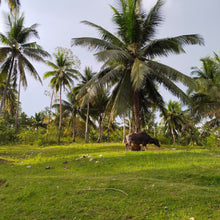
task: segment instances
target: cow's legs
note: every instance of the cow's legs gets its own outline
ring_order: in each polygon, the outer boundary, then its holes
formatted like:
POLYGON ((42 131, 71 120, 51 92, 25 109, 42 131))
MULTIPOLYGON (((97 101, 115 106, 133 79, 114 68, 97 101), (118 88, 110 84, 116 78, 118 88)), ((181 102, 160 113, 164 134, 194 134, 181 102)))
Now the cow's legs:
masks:
POLYGON ((141 149, 140 145, 138 144, 133 143, 132 147, 131 145, 131 150, 134 151, 140 151, 141 149))
POLYGON ((147 148, 146 144, 143 144, 142 146, 142 150, 145 151, 147 150, 147 148))

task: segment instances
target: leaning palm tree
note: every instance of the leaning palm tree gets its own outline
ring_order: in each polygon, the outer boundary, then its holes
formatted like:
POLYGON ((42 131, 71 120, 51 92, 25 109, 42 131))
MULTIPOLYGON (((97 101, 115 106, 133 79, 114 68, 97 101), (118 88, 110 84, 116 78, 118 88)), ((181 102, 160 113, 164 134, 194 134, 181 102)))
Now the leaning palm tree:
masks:
POLYGON ((18 128, 18 114, 20 99, 20 94, 21 82, 24 87, 27 87, 26 70, 37 80, 41 82, 40 76, 38 74, 36 70, 32 64, 30 60, 32 60, 44 62, 44 57, 49 56, 49 54, 45 51, 35 42, 29 42, 30 37, 35 37, 39 38, 38 33, 36 30, 37 24, 35 24, 29 27, 24 27, 24 15, 17 17, 12 15, 8 15, 8 25, 9 29, 6 34, 0 33, 0 42, 4 45, 0 49, 0 60, 2 63, 0 70, 0 79, 6 82, 4 91, 2 97, 0 109, 0 114, 1 114, 9 84, 13 76, 15 79, 19 78, 18 89, 18 95, 16 117, 16 132, 18 128))
POLYGON ((170 54, 179 54, 185 52, 183 47, 186 45, 203 44, 203 38, 195 34, 179 36, 161 39, 155 39, 156 29, 163 19, 161 15, 161 8, 164 3, 162 0, 158 0, 154 7, 147 13, 142 9, 142 0, 118 0, 118 8, 111 6, 113 13, 113 21, 117 28, 116 36, 100 26, 88 21, 83 21, 83 23, 97 29, 100 34, 101 38, 85 37, 72 39, 72 45, 80 45, 98 51, 95 55, 98 60, 105 63, 103 70, 99 73, 94 81, 98 78, 100 83, 104 83, 110 81, 114 82, 111 101, 113 99, 112 112, 114 116, 124 113, 132 104, 135 118, 135 131, 140 130, 140 90, 147 87, 146 82, 151 80, 151 86, 156 88, 156 83, 162 84, 167 89, 171 91, 172 93, 186 102, 189 100, 185 93, 176 85, 176 81, 182 82, 185 86, 193 86, 194 84, 191 78, 172 68, 156 61, 155 58, 159 56, 167 56, 170 54))
POLYGON ((56 54, 54 54, 56 61, 55 63, 48 61, 48 65, 54 70, 50 71, 49 71, 44 74, 44 78, 52 77, 50 81, 51 87, 55 89, 57 93, 59 90, 60 95, 59 100, 60 104, 59 107, 59 116, 60 114, 59 120, 59 124, 58 141, 60 144, 60 137, 62 121, 62 91, 66 89, 66 87, 70 88, 73 83, 73 79, 77 79, 77 77, 78 71, 72 68, 74 63, 73 62, 67 55, 64 51, 58 50, 56 54))

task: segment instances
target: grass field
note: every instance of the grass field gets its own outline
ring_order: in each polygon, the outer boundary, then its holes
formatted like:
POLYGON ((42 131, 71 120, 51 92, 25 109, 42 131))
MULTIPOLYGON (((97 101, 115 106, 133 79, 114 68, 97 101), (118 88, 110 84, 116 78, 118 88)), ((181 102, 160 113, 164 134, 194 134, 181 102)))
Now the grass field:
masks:
POLYGON ((122 144, 74 144, 70 145, 45 147, 25 146, 0 146, 0 220, 33 219, 40 219, 44 220, 53 219, 138 219, 187 219, 203 220, 211 219, 215 220, 220 219, 220 151, 216 149, 214 150, 187 148, 182 149, 162 148, 151 148, 146 151, 136 152, 125 152, 122 144), (92 157, 80 158, 88 153, 92 157))

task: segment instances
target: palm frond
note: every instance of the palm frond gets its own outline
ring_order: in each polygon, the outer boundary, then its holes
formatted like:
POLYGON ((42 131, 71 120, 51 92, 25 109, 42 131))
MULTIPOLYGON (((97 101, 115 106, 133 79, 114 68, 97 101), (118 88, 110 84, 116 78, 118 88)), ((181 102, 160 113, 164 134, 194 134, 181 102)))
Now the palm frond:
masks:
POLYGON ((174 83, 168 78, 154 70, 152 77, 160 84, 161 84, 175 96, 176 96, 181 99, 182 102, 186 104, 190 104, 191 102, 190 98, 174 83))
POLYGON ((55 76, 57 72, 55 71, 49 71, 44 74, 44 79, 49 78, 47 77, 55 76))
POLYGON ((13 57, 11 56, 9 57, 8 57, 6 61, 1 65, 0 70, 0 80, 1 82, 5 80, 6 79, 10 68, 12 63, 13 57))
POLYGON ((11 48, 9 47, 1 47, 0 50, 0 62, 4 61, 11 52, 11 48))
POLYGON ((124 73, 122 77, 113 90, 108 104, 107 109, 110 108, 111 110, 111 120, 113 120, 117 115, 121 115, 131 106, 132 100, 132 88, 131 84, 130 75, 129 73, 124 73))
POLYGON ((20 5, 20 0, 8 0, 8 3, 10 7, 11 11, 17 13, 19 11, 20 5))
POLYGON ((119 46, 122 47, 124 47, 124 45, 122 41, 113 34, 108 31, 102 27, 91 22, 87 21, 82 21, 81 23, 85 24, 92 27, 96 28, 101 36, 101 40, 102 39, 109 42, 119 46))
POLYGON ((151 69, 158 73, 164 76, 169 78, 171 80, 176 82, 180 82, 184 85, 193 88, 195 88, 197 85, 194 79, 182 73, 177 70, 166 65, 155 61, 148 61, 147 64, 151 69))
POLYGON ((149 66, 145 64, 147 63, 137 59, 135 59, 135 61, 132 67, 131 74, 131 78, 132 86, 135 91, 141 89, 144 83, 145 78, 147 74, 149 74, 151 70, 149 66))
POLYGON ((115 50, 113 49, 111 50, 107 49, 109 50, 104 50, 93 55, 97 56, 96 57, 98 61, 102 61, 111 60, 111 62, 126 62, 128 60, 132 60, 132 56, 128 53, 122 50, 115 50))
POLYGON ((42 85, 42 81, 37 71, 28 59, 24 56, 19 56, 19 66, 21 66, 22 65, 24 69, 25 66, 25 70, 26 69, 30 72, 31 76, 33 76, 35 80, 38 80, 42 85))
POLYGON ((96 38, 89 37, 85 37, 83 38, 72 38, 71 45, 71 46, 75 45, 78 46, 78 45, 86 47, 90 50, 93 51, 91 50, 100 51, 98 50, 113 49, 119 50, 121 49, 120 46, 115 45, 104 40, 96 38))
POLYGON ((0 42, 3 44, 8 46, 9 44, 10 46, 10 39, 7 39, 9 38, 5 35, 1 33, 0 34, 0 42))
POLYGON ((144 99, 147 98, 147 102, 151 102, 153 107, 160 109, 164 116, 166 114, 165 105, 165 104, 164 100, 162 96, 159 92, 155 84, 150 78, 151 77, 146 77, 144 85, 144 88, 140 91, 143 98, 141 98, 141 102, 146 100, 144 99))
POLYGON ((169 38, 159 39, 151 41, 150 43, 143 48, 142 48, 140 52, 142 56, 147 56, 153 58, 157 56, 167 56, 174 53, 174 54, 185 53, 185 51, 183 48, 183 46, 188 45, 193 45, 197 44, 202 45, 204 44, 204 42, 203 38, 199 35, 183 35, 181 36, 169 38))
POLYGON ((141 45, 142 45, 146 44, 144 43, 150 40, 154 37, 156 32, 156 27, 163 21, 163 17, 160 12, 162 5, 163 7, 164 1, 159 0, 155 5, 149 12, 143 24, 142 36, 142 40, 141 45))

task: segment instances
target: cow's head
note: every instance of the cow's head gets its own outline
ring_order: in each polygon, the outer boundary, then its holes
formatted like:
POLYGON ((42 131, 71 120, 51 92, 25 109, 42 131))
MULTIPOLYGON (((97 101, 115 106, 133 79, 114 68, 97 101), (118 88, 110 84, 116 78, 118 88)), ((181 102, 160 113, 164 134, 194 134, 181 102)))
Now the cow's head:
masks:
POLYGON ((160 147, 160 145, 158 139, 155 138, 154 137, 153 142, 156 146, 160 147))

